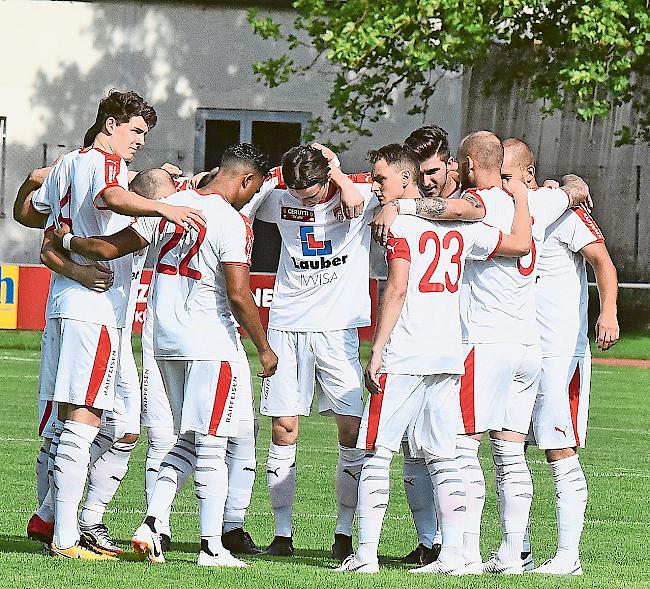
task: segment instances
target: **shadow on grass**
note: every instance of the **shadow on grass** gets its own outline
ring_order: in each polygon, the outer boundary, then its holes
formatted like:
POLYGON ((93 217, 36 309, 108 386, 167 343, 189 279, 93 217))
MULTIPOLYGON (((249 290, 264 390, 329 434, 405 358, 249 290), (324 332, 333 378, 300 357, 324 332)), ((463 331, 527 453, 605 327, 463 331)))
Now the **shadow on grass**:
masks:
POLYGON ((24 536, 0 535, 0 553, 21 553, 46 554, 47 552, 44 545, 29 539, 24 536))

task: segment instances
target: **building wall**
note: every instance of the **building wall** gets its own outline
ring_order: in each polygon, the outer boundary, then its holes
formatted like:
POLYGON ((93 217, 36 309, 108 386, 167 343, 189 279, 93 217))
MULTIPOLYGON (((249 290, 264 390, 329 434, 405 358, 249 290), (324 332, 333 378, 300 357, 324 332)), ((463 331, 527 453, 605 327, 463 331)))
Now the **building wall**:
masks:
MULTIPOLYGON (((280 51, 281 46, 255 37, 246 19, 246 9, 165 4, 25 1, 10 0, 0 3, 0 22, 4 23, 0 43, 4 83, 0 85, 0 116, 7 116, 7 144, 4 219, 0 220, 0 261, 19 263, 37 262, 41 232, 23 228, 11 219, 11 206, 18 187, 30 170, 43 164, 45 143, 48 160, 78 146, 95 117, 98 100, 112 88, 136 90, 155 106, 160 120, 132 165, 136 170, 170 161, 189 171, 194 170, 195 111, 199 107, 306 111, 318 115, 326 114, 327 87, 332 75, 324 65, 301 79, 272 90, 256 82, 250 64, 280 51)), ((374 137, 358 139, 341 159, 346 170, 366 169, 365 156, 367 149, 402 139, 423 120, 405 115, 409 106, 398 103, 374 129, 374 137)), ((433 102, 427 122, 435 122, 449 130, 451 142, 457 144, 460 134, 462 82, 456 75, 445 78, 433 102)), ((292 12, 275 9, 271 12, 278 22, 291 23, 292 12)))

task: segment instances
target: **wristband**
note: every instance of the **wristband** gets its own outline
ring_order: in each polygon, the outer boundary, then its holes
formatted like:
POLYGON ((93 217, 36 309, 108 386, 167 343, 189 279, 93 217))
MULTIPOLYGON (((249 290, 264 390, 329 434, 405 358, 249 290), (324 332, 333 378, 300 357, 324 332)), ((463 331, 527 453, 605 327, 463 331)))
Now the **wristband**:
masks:
POLYGON ((70 251, 71 249, 71 241, 74 236, 72 233, 68 233, 63 236, 62 241, 62 245, 64 249, 70 251))
POLYGON ((416 199, 398 199, 397 202, 399 203, 398 208, 399 213, 403 215, 417 215, 416 203, 416 199))

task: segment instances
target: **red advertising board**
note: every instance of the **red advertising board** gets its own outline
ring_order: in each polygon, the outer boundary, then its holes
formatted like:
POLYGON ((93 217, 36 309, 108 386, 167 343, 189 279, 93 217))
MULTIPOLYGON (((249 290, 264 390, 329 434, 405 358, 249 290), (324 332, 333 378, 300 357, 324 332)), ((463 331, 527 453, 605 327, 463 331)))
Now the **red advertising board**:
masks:
MULTIPOLYGON (((44 326, 45 306, 49 289, 50 273, 48 269, 42 266, 18 266, 18 272, 15 329, 42 330, 44 326)), ((263 325, 267 326, 269 309, 272 301, 275 274, 259 274, 253 273, 250 278, 251 290, 255 301, 260 311, 260 315, 263 325)), ((147 297, 152 275, 152 270, 144 270, 141 279, 133 326, 134 333, 141 333, 147 302, 147 297)), ((372 324, 375 324, 378 305, 377 281, 371 278, 369 286, 371 298, 372 324)), ((359 329, 359 335, 362 340, 371 340, 373 331, 372 327, 359 329)), ((9 289, 5 288, 2 292, 9 289)))

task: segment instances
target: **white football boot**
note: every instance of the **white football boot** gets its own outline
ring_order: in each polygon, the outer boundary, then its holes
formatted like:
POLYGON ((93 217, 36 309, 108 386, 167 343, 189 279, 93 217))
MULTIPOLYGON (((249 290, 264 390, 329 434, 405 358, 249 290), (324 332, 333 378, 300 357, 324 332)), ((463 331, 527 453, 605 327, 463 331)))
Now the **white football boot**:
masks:
POLYGON ((247 568, 248 564, 234 557, 229 551, 224 548, 224 549, 214 556, 202 550, 200 551, 198 559, 198 565, 206 567, 219 567, 242 568, 247 568))
POLYGON ((578 576, 584 574, 581 566, 580 559, 573 561, 562 560, 555 557, 545 562, 541 565, 529 572, 536 574, 563 575, 573 575, 578 576))
POLYGON ((131 544, 135 553, 144 560, 146 558, 153 563, 165 563, 165 558, 161 546, 160 535, 152 530, 147 524, 143 523, 136 530, 132 538, 131 544))
POLYGON ((499 559, 496 553, 494 553, 489 560, 483 563, 483 572, 487 573, 509 575, 519 575, 523 574, 523 561, 520 559, 510 562, 504 562, 499 559))
POLYGON ((417 568, 411 570, 410 573, 415 574, 434 574, 455 576, 459 576, 467 574, 466 569, 466 565, 464 561, 461 561, 457 563, 447 563, 438 559, 435 561, 427 565, 417 568))
POLYGON ((358 560, 354 554, 348 556, 338 568, 334 569, 337 572, 352 572, 368 574, 378 573, 379 569, 379 566, 377 562, 373 563, 364 563, 358 560))

